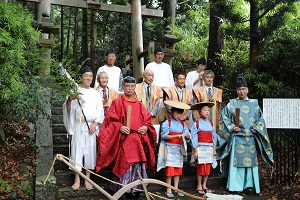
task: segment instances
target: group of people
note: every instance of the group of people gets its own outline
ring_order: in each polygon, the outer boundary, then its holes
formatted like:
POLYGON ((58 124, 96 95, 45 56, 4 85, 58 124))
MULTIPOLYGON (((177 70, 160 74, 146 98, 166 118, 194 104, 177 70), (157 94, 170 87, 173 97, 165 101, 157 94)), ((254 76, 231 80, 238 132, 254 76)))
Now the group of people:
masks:
MULTIPOLYGON (((248 189, 260 194, 257 155, 257 151, 261 152, 262 157, 267 164, 273 167, 273 154, 261 110, 256 99, 249 99, 247 82, 244 77, 238 77, 236 89, 238 97, 232 100, 221 110, 222 90, 213 86, 214 72, 206 69, 206 58, 200 58, 197 62, 197 70, 187 73, 177 73, 174 77, 170 65, 163 62, 164 50, 159 45, 154 52, 156 60, 145 67, 142 83, 136 83, 136 79, 130 76, 123 77, 120 68, 113 66, 117 56, 111 48, 106 55, 106 65, 98 69, 96 77, 97 82, 92 89, 93 73, 89 67, 81 68, 81 80, 82 84, 78 89, 78 93, 68 97, 64 105, 64 123, 68 133, 72 135, 70 160, 76 169, 82 172, 82 167, 98 172, 105 168, 110 167, 115 176, 114 180, 124 185, 140 179, 140 174, 143 178, 147 178, 147 169, 156 172, 164 169, 167 183, 171 185, 173 176, 173 186, 178 190, 179 180, 182 173, 184 159, 187 155, 186 144, 187 140, 192 148, 191 162, 196 163, 196 171, 198 184, 196 190, 199 195, 203 195, 207 192, 213 192, 206 186, 211 167, 216 164, 216 160, 220 160, 222 172, 228 177, 227 189, 232 192, 242 192, 248 189), (155 153, 159 144, 157 159, 155 153)), ((168 187, 165 194, 168 198, 185 195, 168 187)), ((75 171, 75 179, 71 189, 76 190, 80 187, 80 176, 75 171)), ((115 192, 120 189, 121 185, 111 184, 111 190, 115 192)), ((92 185, 86 180, 84 184, 87 190, 93 189, 92 185)), ((138 194, 137 190, 131 189, 126 192, 133 196, 138 194)), ((86 176, 90 179, 90 172, 86 170, 86 176)), ((143 186, 137 186, 139 190, 143 186)))

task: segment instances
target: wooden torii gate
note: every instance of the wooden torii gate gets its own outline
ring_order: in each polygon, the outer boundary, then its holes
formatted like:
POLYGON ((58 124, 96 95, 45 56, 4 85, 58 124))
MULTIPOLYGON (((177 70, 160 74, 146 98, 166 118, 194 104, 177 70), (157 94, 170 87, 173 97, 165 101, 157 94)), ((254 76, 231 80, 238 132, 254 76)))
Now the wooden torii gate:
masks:
POLYGON ((98 0, 85 0, 87 1, 81 0, 27 0, 27 1, 39 3, 39 17, 45 12, 50 14, 50 8, 51 4, 54 5, 67 6, 72 7, 93 9, 94 10, 99 10, 116 12, 127 13, 131 13, 131 18, 132 40, 133 65, 134 77, 141 77, 144 69, 144 62, 143 58, 138 58, 138 56, 143 50, 142 22, 142 15, 146 16, 157 17, 163 17, 163 10, 149 9, 141 5, 141 0, 130 0, 130 4, 125 5, 121 5, 102 3, 98 0))

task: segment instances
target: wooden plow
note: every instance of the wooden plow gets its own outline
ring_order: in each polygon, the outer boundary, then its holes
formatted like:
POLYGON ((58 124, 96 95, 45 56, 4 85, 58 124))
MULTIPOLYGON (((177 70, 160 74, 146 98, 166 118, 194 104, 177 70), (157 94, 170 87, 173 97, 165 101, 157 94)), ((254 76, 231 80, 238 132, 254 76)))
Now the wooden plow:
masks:
MULTIPOLYGON (((144 192, 147 200, 153 200, 154 196, 159 198, 162 199, 168 199, 168 198, 160 196, 156 194, 152 193, 147 190, 146 184, 157 184, 163 186, 168 187, 177 192, 182 193, 186 196, 191 197, 189 198, 196 199, 205 200, 206 198, 193 195, 176 188, 162 181, 155 179, 142 179, 142 178, 139 171, 138 173, 140 178, 141 179, 130 183, 130 184, 125 185, 121 185, 120 183, 117 183, 99 175, 94 173, 95 172, 89 171, 93 174, 99 177, 119 185, 124 186, 112 196, 102 188, 99 186, 94 182, 83 174, 83 173, 79 171, 72 165, 67 160, 73 161, 68 158, 58 153, 55 157, 52 165, 48 175, 44 182, 45 185, 50 174, 53 169, 54 165, 54 164, 56 160, 57 159, 63 162, 70 167, 73 171, 77 173, 84 179, 89 182, 89 183, 106 197, 110 200, 117 200, 124 195, 127 190, 132 189, 136 190, 140 192, 144 192), (134 187, 142 184, 143 190, 138 189, 134 188, 134 187)), ((87 171, 88 169, 83 168, 87 171)))

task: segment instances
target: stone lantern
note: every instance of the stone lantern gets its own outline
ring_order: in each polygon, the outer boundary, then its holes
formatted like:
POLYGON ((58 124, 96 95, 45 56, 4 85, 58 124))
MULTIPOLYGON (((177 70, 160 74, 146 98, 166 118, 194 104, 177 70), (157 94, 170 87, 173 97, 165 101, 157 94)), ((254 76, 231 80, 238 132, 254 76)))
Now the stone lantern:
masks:
POLYGON ((50 34, 57 34, 59 29, 59 27, 54 25, 50 20, 50 16, 48 13, 44 13, 43 12, 42 17, 40 22, 36 22, 32 25, 41 31, 41 35, 37 43, 39 45, 40 49, 40 55, 43 60, 44 63, 41 63, 42 68, 40 69, 39 73, 42 74, 46 75, 50 74, 50 67, 51 53, 51 49, 54 44, 54 40, 50 38, 50 34))
POLYGON ((157 41, 158 44, 159 42, 164 49, 164 62, 170 64, 168 65, 172 66, 172 58, 176 55, 176 51, 174 49, 174 44, 182 40, 181 38, 177 38, 172 32, 170 27, 168 26, 166 26, 164 30, 164 33, 157 41))

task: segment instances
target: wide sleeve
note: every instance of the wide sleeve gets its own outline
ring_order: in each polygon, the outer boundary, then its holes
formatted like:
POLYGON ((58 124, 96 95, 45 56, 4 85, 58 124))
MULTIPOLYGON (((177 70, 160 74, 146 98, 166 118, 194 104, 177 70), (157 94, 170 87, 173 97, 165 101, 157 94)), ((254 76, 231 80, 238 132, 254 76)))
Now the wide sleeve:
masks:
POLYGON ((254 136, 257 142, 257 144, 259 148, 263 159, 269 166, 273 167, 274 165, 273 153, 269 137, 267 131, 266 126, 261 109, 258 104, 258 102, 256 102, 257 106, 255 108, 255 112, 257 112, 257 120, 253 128, 257 132, 254 136))
POLYGON ((104 111, 101 97, 100 96, 99 92, 97 92, 97 103, 96 107, 97 113, 98 114, 96 120, 95 118, 95 122, 99 123, 103 123, 104 117, 104 111))
POLYGON ((193 85, 193 81, 192 76, 190 71, 187 75, 185 83, 186 89, 189 89, 187 90, 192 91, 193 85))
POLYGON ((192 147, 192 148, 196 148, 198 145, 198 133, 197 135, 198 131, 196 126, 196 122, 194 122, 191 128, 191 132, 190 139, 192 147))
POLYGON ((169 73, 168 74, 169 78, 168 76, 169 80, 169 86, 171 87, 175 85, 173 75, 173 73, 171 69, 170 65, 168 65, 169 67, 168 69, 169 73))
POLYGON ((163 139, 169 134, 170 130, 170 128, 168 124, 168 120, 165 120, 162 125, 161 139, 162 138, 163 139))

